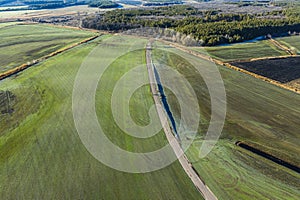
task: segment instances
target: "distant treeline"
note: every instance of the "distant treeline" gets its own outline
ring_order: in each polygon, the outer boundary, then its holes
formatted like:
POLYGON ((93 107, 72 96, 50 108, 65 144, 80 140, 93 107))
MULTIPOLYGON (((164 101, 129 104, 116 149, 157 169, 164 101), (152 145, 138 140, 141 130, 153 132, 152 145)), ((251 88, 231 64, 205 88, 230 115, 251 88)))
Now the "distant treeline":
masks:
POLYGON ((107 0, 92 0, 87 4, 91 7, 96 7, 104 9, 107 8, 116 8, 120 6, 120 5, 114 2, 107 0))
MULTIPOLYGON (((78 2, 77 0, 70 0, 66 1, 60 0, 20 0, 15 4, 25 5, 29 7, 20 7, 22 8, 12 6, 2 11, 8 11, 27 10, 31 10, 48 9, 52 9, 59 8, 76 5, 80 5, 87 4, 87 2, 86 1, 82 1, 78 2)), ((14 5, 14 1, 12 0, 2 1, 0 0, 0 5, 7 3, 14 5)))
POLYGON ((300 11, 299 7, 290 8, 280 11, 274 11, 269 13, 252 15, 248 14, 222 14, 217 11, 201 11, 193 7, 179 5, 177 6, 163 7, 147 9, 117 10, 111 11, 84 19, 82 24, 84 27, 102 30, 115 31, 122 31, 134 28, 143 27, 153 27, 170 28, 182 33, 192 36, 206 46, 210 46, 227 43, 239 42, 270 34, 276 34, 288 32, 300 32, 300 11), (278 16, 275 18, 271 16, 278 16))
POLYGON ((223 21, 196 24, 192 23, 187 25, 176 28, 176 30, 185 34, 189 35, 189 34, 193 35, 196 39, 201 41, 203 45, 211 46, 220 44, 229 43, 242 42, 240 41, 250 40, 260 36, 273 35, 277 35, 281 33, 292 32, 300 32, 300 20, 287 20, 283 19, 279 20, 263 19, 248 19, 246 20, 229 22, 223 21))
MULTIPOLYGON (((25 10, 31 10, 48 9, 52 9, 59 8, 76 5, 88 5, 92 7, 107 8, 115 8, 120 6, 120 5, 110 0, 86 0, 82 1, 72 0, 65 0, 67 1, 61 0, 21 0, 18 2, 23 4, 21 5, 26 5, 29 7, 20 8, 16 8, 12 7, 4 10, 5 11, 25 10)), ((0 0, 0 5, 3 3, 11 3, 12 0, 0 0)))
POLYGON ((143 2, 143 6, 163 6, 172 5, 180 4, 184 3, 180 0, 150 0, 143 2))

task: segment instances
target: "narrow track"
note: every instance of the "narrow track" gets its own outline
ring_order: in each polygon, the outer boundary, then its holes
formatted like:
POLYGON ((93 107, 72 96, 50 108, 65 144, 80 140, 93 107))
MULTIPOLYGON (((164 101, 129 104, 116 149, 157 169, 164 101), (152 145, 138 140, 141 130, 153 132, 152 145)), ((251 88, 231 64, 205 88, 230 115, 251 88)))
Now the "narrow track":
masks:
MULTIPOLYGON (((185 155, 180 145, 178 140, 175 137, 170 127, 171 126, 163 126, 163 129, 168 140, 168 141, 177 157, 181 165, 186 173, 192 181, 195 186, 205 199, 210 200, 217 200, 217 198, 212 192, 199 177, 197 172, 196 172, 186 156, 185 155)), ((156 106, 157 105, 161 105, 156 107, 157 112, 162 124, 165 122, 167 117, 162 105, 162 104, 157 87, 156 81, 154 75, 153 67, 151 56, 151 47, 152 42, 151 41, 147 44, 146 51, 146 57, 147 67, 150 84, 151 92, 156 106)))
POLYGON ((277 41, 271 38, 268 40, 272 43, 278 48, 286 52, 290 55, 298 55, 296 54, 289 48, 277 41))

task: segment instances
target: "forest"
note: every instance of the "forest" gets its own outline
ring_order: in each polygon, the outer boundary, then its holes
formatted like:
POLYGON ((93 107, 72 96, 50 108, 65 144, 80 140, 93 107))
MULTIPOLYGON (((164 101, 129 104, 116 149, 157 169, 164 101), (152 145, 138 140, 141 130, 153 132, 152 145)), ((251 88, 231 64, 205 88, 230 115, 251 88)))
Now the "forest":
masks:
POLYGON ((112 1, 106 0, 92 0, 88 2, 88 5, 91 7, 96 7, 104 9, 109 8, 116 8, 120 6, 120 5, 112 1))
POLYGON ((120 5, 112 1, 108 0, 84 0, 80 1, 76 0, 21 0, 16 3, 12 0, 0 0, 0 6, 7 5, 5 4, 12 5, 14 6, 9 7, 3 11, 7 11, 28 10, 32 10, 49 9, 53 9, 71 6, 80 5, 89 5, 90 7, 107 8, 116 8, 120 6, 120 5), (13 7, 17 5, 26 5, 29 7, 13 7))
POLYGON ((87 4, 89 0, 85 1, 69 0, 66 1, 62 0, 21 0, 17 1, 11 0, 0 0, 0 6, 8 6, 7 9, 1 10, 4 11, 9 11, 28 10, 32 10, 49 9, 53 9, 65 7, 70 6, 80 5, 87 4), (25 6, 23 7, 17 7, 20 5, 25 6))
POLYGON ((259 14, 228 14, 220 13, 216 10, 205 11, 201 11, 193 7, 184 5, 177 5, 175 6, 146 9, 115 10, 89 17, 83 20, 82 26, 86 28, 90 28, 115 32, 142 27, 151 27, 170 28, 187 35, 190 35, 197 40, 204 46, 212 46, 222 44, 240 42, 253 39, 260 36, 275 35, 275 36, 286 33, 300 32, 300 11, 299 7, 286 8, 281 11, 259 14))

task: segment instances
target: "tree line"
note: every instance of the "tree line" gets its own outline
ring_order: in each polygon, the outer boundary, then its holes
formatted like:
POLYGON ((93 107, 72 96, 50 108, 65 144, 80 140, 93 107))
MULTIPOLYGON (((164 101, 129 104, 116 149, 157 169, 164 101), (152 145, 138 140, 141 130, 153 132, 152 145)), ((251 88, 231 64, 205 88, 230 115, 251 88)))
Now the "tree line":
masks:
POLYGON ((89 17, 83 20, 82 27, 110 31, 122 31, 135 28, 144 27, 151 27, 170 28, 186 35, 191 35, 203 45, 206 46, 212 46, 220 44, 240 42, 253 39, 260 36, 271 35, 290 32, 300 32, 300 9, 291 8, 281 11, 271 13, 267 13, 268 17, 265 17, 260 14, 228 14, 220 13, 217 11, 201 11, 193 7, 187 6, 173 6, 167 7, 145 9, 125 9, 115 10, 89 17), (270 15, 280 15, 283 17, 277 18, 270 18, 270 15))
POLYGON ((92 0, 88 2, 88 5, 91 7, 96 7, 104 9, 109 8, 116 8, 120 6, 118 3, 108 0, 92 0))

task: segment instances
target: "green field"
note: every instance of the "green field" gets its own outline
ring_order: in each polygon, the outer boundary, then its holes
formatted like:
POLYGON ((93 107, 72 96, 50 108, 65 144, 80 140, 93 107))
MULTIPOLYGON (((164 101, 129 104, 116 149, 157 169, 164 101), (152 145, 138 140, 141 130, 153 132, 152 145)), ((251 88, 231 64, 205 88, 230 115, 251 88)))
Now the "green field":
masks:
POLYGON ((296 52, 298 53, 296 54, 300 54, 300 36, 298 35, 299 36, 294 36, 286 37, 276 38, 276 40, 283 44, 287 46, 296 52))
MULTIPOLYGON (((198 97, 201 116, 199 135, 187 153, 190 160, 206 183, 219 199, 298 199, 300 193, 299 174, 284 167, 278 165, 257 155, 235 146, 236 141, 241 140, 249 143, 269 153, 299 166, 300 162, 300 150, 299 146, 300 140, 299 132, 300 128, 300 96, 294 93, 290 92, 244 74, 223 67, 219 67, 226 88, 227 96, 227 113, 225 125, 220 139, 211 153, 203 159, 198 159, 199 149, 207 129, 211 111, 210 106, 210 96, 204 81, 199 74, 195 73, 195 68, 192 66, 198 66, 204 70, 209 70, 210 63, 175 49, 162 49, 155 50, 155 60, 172 67, 185 76, 192 86, 198 97)), ((167 92, 167 98, 177 122, 177 127, 180 122, 180 109, 175 97, 171 92, 167 92)), ((180 88, 181 82, 171 78, 166 80, 180 88)), ((162 80, 165 72, 164 68, 158 68, 162 80)), ((188 95, 187 90, 182 89, 182 95, 188 95)))
MULTIPOLYGON (((209 55, 213 58, 219 59, 226 62, 236 60, 244 60, 253 58, 266 57, 278 56, 283 55, 288 55, 284 51, 277 49, 273 44, 266 40, 262 40, 264 41, 251 42, 247 43, 240 43, 223 46, 211 47, 206 47, 205 49, 209 55)), ((195 47, 191 49, 201 52, 200 53, 204 52, 203 51, 203 47, 199 48, 195 47)))
MULTIPOLYGON (((113 87, 119 77, 130 69, 145 62, 145 50, 136 50, 127 53, 125 52, 134 45, 144 48, 146 41, 135 38, 117 36, 111 37, 104 36, 92 42, 72 49, 24 71, 19 76, 5 79, 0 82, 0 91, 10 91, 11 102, 2 103, 4 112, 8 106, 14 110, 12 113, 1 113, 0 124, 1 129, 0 146, 0 188, 0 199, 16 199, 20 198, 33 199, 177 199, 201 199, 201 196, 183 170, 178 161, 165 168, 154 172, 142 174, 133 174, 117 171, 102 164, 90 155, 81 142, 75 128, 72 112, 72 96, 73 86, 76 74, 83 60, 97 44, 101 44, 97 51, 99 55, 112 55, 116 52, 124 52, 125 54, 113 62, 105 72, 99 84, 96 96, 96 107, 99 121, 107 131, 107 136, 124 149, 139 152, 157 148, 167 143, 162 131, 156 136, 142 142, 126 135, 117 127, 112 119, 110 96, 113 87)), ((153 103, 152 97, 149 91, 149 86, 144 86, 135 92, 130 102, 130 108, 133 119, 140 119, 136 123, 145 124, 148 120, 148 109, 153 103)), ((144 72, 136 78, 147 79, 146 67, 144 72)), ((101 59, 110 59, 107 56, 101 59)))
MULTIPOLYGON (((134 37, 105 35, 93 41, 76 47, 29 68, 15 76, 0 81, 0 195, 1 199, 161 199, 203 199, 178 162, 155 172, 140 174, 133 174, 122 172, 109 168, 92 157, 82 143, 75 127, 72 110, 72 93, 76 75, 86 56, 93 51, 99 61, 94 70, 102 70, 108 62, 109 64, 97 86, 95 101, 97 117, 107 137, 122 149, 133 152, 149 152, 160 148, 168 143, 162 131, 150 138, 140 139, 132 137, 121 130, 116 123, 111 110, 111 95, 118 80, 125 74, 137 66, 145 64, 145 47, 147 40, 134 37)), ((223 67, 219 67, 227 91, 227 116, 224 129, 220 139, 211 153, 203 159, 198 158, 199 150, 209 123, 211 111, 210 95, 201 75, 195 73, 195 64, 208 71, 211 63, 157 43, 153 58, 161 64, 166 64, 184 75, 190 83, 198 96, 201 118, 198 135, 187 153, 192 164, 209 187, 219 199, 297 199, 300 195, 299 174, 234 145, 236 141, 242 140, 277 157, 299 166, 300 160, 299 137, 300 123, 300 96, 244 74, 223 67)), ((15 66, 42 56, 65 46, 93 35, 89 32, 58 28, 42 25, 14 25, 0 28, 1 65, 0 72, 15 66)), ((227 46, 206 48, 213 57, 227 61, 266 56, 285 55, 266 40, 254 43, 244 43, 227 46)), ((131 117, 138 124, 144 126, 151 122, 147 111, 154 104, 148 84, 136 90, 128 105, 126 101, 121 101, 121 107, 129 107, 131 117)), ((166 88, 167 98, 178 126, 180 120, 180 109, 175 96, 166 88)), ((121 85, 122 92, 118 97, 122 100, 135 80, 148 80, 148 74, 146 69, 135 76, 133 82, 121 85)), ((179 79, 168 79, 170 83, 181 89, 181 95, 190 95, 179 79)), ((164 79, 164 68, 158 68, 161 78, 164 79)), ((204 53, 203 49, 198 48, 193 49, 204 53)), ((87 132, 94 128, 87 125, 87 132)), ((118 156, 108 154, 108 158, 118 156)), ((127 160, 135 165, 135 161, 127 160)))
POLYGON ((15 25, 11 27, 12 23, 6 23, 9 25, 1 24, 0 26, 5 26, 0 29, 0 52, 1 50, 0 59, 1 60, 0 67, 0 73, 13 68, 20 65, 41 57, 57 50, 64 47, 80 41, 93 35, 91 32, 68 29, 53 27, 45 25, 15 25))
POLYGON ((17 22, 7 22, 3 23, 0 23, 0 28, 2 28, 8 26, 15 25, 19 23, 17 22))

